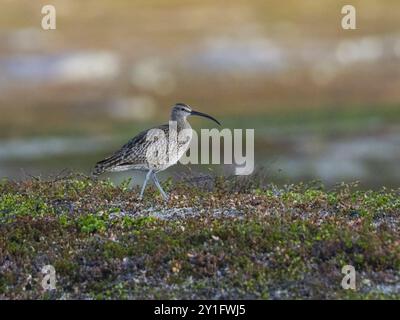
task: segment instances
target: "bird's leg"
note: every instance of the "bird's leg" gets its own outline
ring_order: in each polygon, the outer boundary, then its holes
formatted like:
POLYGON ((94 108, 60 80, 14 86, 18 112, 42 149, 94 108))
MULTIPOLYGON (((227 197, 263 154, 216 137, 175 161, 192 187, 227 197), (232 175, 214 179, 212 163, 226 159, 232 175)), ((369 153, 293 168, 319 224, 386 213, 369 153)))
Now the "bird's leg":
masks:
POLYGON ((148 180, 152 174, 152 170, 149 170, 147 174, 146 173, 146 177, 141 190, 139 197, 139 199, 142 199, 143 197, 144 192, 146 185, 148 181, 148 180))
POLYGON ((153 173, 152 176, 154 182, 157 187, 162 195, 165 201, 166 200, 168 199, 168 195, 165 193, 160 184, 156 175, 156 173, 153 173))

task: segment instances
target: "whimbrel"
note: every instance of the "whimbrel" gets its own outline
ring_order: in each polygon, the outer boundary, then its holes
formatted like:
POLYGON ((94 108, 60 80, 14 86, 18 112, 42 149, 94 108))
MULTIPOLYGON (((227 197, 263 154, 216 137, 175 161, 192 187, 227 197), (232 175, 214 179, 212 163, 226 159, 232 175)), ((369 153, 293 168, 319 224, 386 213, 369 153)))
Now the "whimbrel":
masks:
POLYGON ((192 110, 187 104, 181 103, 177 103, 172 109, 169 124, 163 125, 146 130, 140 133, 123 146, 113 154, 105 159, 97 163, 93 171, 93 175, 98 175, 107 172, 113 172, 131 170, 138 170, 147 172, 144 182, 142 186, 139 198, 143 197, 144 192, 147 182, 151 178, 165 200, 169 198, 162 188, 156 175, 159 172, 177 163, 184 153, 188 150, 192 136, 191 127, 187 119, 188 116, 193 115, 201 116, 212 120, 220 125, 216 119, 207 114, 192 110), (181 138, 183 132, 185 139, 181 138))

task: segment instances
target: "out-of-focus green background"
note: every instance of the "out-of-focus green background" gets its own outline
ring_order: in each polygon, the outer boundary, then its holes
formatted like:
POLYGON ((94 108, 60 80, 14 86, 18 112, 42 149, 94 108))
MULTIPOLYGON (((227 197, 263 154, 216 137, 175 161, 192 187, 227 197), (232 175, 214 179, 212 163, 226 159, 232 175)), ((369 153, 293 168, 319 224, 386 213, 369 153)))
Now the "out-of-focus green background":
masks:
MULTIPOLYGON (((254 128, 256 135, 255 147, 256 165, 264 167, 272 182, 282 183, 321 178, 328 186, 340 181, 360 180, 364 187, 399 186, 400 175, 400 2, 396 0, 325 1, 305 0, 270 1, 266 0, 197 1, 159 0, 96 0, 72 1, 0 0, 0 176, 19 179, 31 175, 47 175, 69 168, 87 172, 94 163, 120 146, 141 129, 167 121, 171 105, 175 102, 185 102, 220 119, 227 128, 254 128), (41 7, 52 3, 57 9, 57 30, 45 31, 41 28, 41 7), (357 30, 342 30, 341 25, 341 7, 350 3, 357 8, 357 30)), ((212 127, 212 123, 193 118, 194 128, 212 127)), ((211 169, 229 174, 231 167, 210 165, 211 169)))

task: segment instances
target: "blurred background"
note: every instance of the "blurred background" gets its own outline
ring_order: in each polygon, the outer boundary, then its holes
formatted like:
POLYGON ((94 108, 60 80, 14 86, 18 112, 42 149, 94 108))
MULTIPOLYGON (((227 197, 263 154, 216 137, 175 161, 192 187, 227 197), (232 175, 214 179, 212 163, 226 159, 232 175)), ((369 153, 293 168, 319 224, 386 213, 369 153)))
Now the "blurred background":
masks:
MULTIPOLYGON (((318 179, 329 185, 342 181, 360 180, 362 187, 378 188, 382 186, 398 187, 400 181, 400 2, 396 0, 325 1, 299 0, 234 0, 226 1, 204 0, 96 0, 72 1, 0 0, 0 177, 23 179, 30 175, 48 176, 67 168, 88 173, 93 164, 119 147, 142 129, 168 120, 171 104, 185 102, 220 119, 226 128, 255 128, 255 166, 263 167, 270 179, 277 184, 318 179), (41 27, 41 7, 47 4, 55 5, 57 12, 57 30, 44 31, 41 27), (352 3, 357 8, 357 30, 341 29, 341 6, 352 3)), ((192 170, 211 170, 230 175, 232 167, 210 165, 205 168, 191 166, 192 170)), ((212 123, 198 119, 192 119, 193 128, 213 127, 212 123)), ((191 170, 182 167, 170 168, 163 176, 173 175, 178 169, 191 170)), ((121 179, 121 175, 112 175, 113 179, 121 179)))

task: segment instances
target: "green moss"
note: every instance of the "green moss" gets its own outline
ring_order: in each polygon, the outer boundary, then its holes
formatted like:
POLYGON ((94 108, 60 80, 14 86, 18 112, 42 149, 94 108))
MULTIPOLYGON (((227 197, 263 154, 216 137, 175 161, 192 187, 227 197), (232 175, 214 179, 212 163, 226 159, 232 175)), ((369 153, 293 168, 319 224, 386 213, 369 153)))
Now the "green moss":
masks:
POLYGON ((148 199, 137 202, 137 193, 128 189, 128 183, 117 186, 83 177, 51 182, 37 180, 18 183, 5 182, 1 187, 0 208, 2 222, 0 226, 0 257, 5 254, 9 262, 0 278, 0 295, 27 298, 60 298, 65 294, 72 298, 122 299, 129 298, 258 298, 364 298, 393 298, 395 294, 385 294, 373 287, 355 293, 340 289, 341 266, 352 264, 361 277, 370 277, 374 283, 385 283, 383 275, 390 275, 400 268, 400 238, 397 227, 400 217, 399 190, 359 191, 352 185, 342 185, 330 191, 315 185, 262 186, 258 180, 216 178, 214 189, 210 190, 195 186, 190 188, 183 182, 171 185, 171 200, 167 203, 162 202, 154 189, 148 189, 148 199), (33 284, 31 290, 25 290, 27 276, 36 274, 44 264, 53 264, 58 275, 57 291, 45 295, 39 290, 40 286, 33 284), (170 212, 176 208, 187 208, 194 215, 158 218, 147 213, 157 211, 161 217, 166 209, 170 212), (221 211, 233 213, 224 216, 221 211))
POLYGON ((122 225, 127 228, 139 229, 144 228, 151 225, 152 224, 157 221, 157 219, 153 217, 136 217, 124 216, 122 220, 122 225))
POLYGON ((82 216, 78 218, 77 223, 80 231, 86 233, 101 232, 106 230, 106 222, 103 217, 101 217, 95 214, 88 214, 82 216))
POLYGON ((22 216, 26 216, 35 217, 42 216, 46 214, 50 214, 53 212, 50 206, 47 205, 41 197, 36 197, 32 195, 26 195, 18 194, 6 193, 1 195, 0 196, 0 221, 12 221, 14 217, 22 216))
POLYGON ((73 260, 69 259, 66 257, 62 257, 60 258, 54 262, 54 267, 57 273, 57 274, 65 276, 66 275, 73 276, 79 269, 79 265, 75 262, 73 260))
POLYGON ((103 253, 103 254, 106 259, 110 259, 115 258, 121 259, 125 257, 129 254, 129 252, 128 248, 124 245, 120 243, 113 241, 109 241, 104 244, 103 253))

